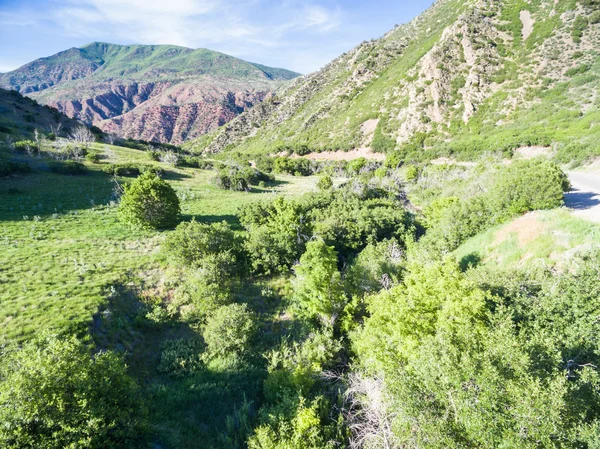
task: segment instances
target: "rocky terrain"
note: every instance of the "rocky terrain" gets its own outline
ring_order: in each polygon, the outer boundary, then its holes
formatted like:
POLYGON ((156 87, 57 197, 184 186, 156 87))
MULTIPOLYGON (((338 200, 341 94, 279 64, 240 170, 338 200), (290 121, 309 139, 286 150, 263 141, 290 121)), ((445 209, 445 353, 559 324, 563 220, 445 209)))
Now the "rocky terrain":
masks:
POLYGON ((198 151, 217 152, 233 146, 242 151, 254 152, 301 148, 313 151, 350 150, 367 146, 382 152, 400 150, 406 153, 434 151, 440 155, 467 155, 476 151, 513 151, 521 147, 535 145, 572 154, 574 145, 588 153, 600 152, 593 123, 600 119, 597 97, 600 68, 596 51, 600 44, 600 4, 594 0, 539 0, 535 1, 457 0, 440 0, 411 23, 397 27, 378 40, 363 43, 335 60, 318 72, 296 79, 272 99, 244 113, 206 138, 187 144, 198 151), (374 134, 366 133, 363 124, 376 123, 374 134), (581 127, 580 117, 589 125, 581 127))
POLYGON ((180 143, 187 139, 197 137, 226 123, 243 111, 261 101, 284 82, 297 76, 294 72, 250 63, 223 54, 202 49, 196 50, 173 46, 146 46, 140 45, 124 46, 109 44, 96 43, 80 48, 73 48, 50 57, 36 60, 12 72, 0 75, 0 87, 16 90, 58 110, 64 114, 122 137, 173 143, 180 143))

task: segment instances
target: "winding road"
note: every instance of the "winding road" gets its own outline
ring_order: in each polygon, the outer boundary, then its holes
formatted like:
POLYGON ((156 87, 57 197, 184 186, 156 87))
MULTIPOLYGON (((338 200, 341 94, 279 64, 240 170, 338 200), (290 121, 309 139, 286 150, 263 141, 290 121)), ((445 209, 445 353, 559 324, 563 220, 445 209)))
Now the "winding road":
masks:
POLYGON ((572 185, 572 190, 564 195, 565 205, 569 208, 573 210, 573 214, 581 218, 600 223, 600 175, 591 173, 575 172, 569 172, 567 173, 572 185))

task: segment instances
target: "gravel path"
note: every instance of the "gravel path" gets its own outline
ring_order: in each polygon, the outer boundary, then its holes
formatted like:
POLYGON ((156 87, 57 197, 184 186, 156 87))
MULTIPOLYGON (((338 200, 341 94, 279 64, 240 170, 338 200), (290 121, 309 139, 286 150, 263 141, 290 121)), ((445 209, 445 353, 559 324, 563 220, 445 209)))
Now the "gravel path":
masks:
POLYGON ((574 215, 592 221, 600 223, 600 175, 590 173, 572 172, 567 172, 572 185, 572 190, 564 195, 565 205, 572 210, 574 215))

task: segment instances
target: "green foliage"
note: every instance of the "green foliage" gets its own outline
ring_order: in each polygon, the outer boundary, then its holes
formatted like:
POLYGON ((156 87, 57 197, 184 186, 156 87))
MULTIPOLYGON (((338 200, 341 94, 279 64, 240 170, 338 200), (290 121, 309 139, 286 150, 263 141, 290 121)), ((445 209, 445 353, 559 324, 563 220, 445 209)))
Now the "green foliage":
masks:
POLYGON ((570 186, 567 175, 554 163, 543 159, 532 159, 534 160, 517 162, 502 171, 490 193, 490 199, 494 212, 498 215, 507 217, 533 210, 555 208, 563 205, 563 193, 569 190, 570 186))
POLYGON ((176 193, 169 184, 150 171, 140 176, 130 184, 125 186, 124 192, 119 207, 119 213, 122 220, 135 227, 146 229, 158 229, 172 227, 179 221, 180 203, 176 193))
POLYGON ((280 417, 273 419, 271 423, 259 426, 248 442, 248 449, 333 449, 336 444, 329 438, 333 435, 331 427, 323 426, 321 415, 324 411, 321 401, 316 400, 309 406, 305 405, 305 400, 301 400, 291 420, 280 417))
POLYGON ((20 162, 6 161, 0 160, 0 177, 4 176, 8 176, 14 174, 21 174, 30 173, 32 170, 30 165, 26 163, 20 162))
POLYGON ((583 65, 576 66, 569 69, 565 72, 565 76, 570 77, 574 77, 574 76, 583 74, 589 71, 590 70, 590 66, 585 64, 581 64, 583 65))
POLYGON ((309 176, 313 173, 315 169, 314 165, 310 160, 302 158, 297 158, 295 159, 287 157, 277 157, 273 162, 273 171, 276 173, 285 173, 290 174, 296 176, 309 176))
POLYGON ((240 168, 236 166, 226 166, 220 169, 219 169, 213 181, 215 186, 220 189, 238 191, 250 191, 251 185, 257 185, 261 182, 272 182, 274 178, 250 167, 240 168))
POLYGON ((210 316, 207 323, 204 327, 202 333, 204 339, 207 345, 207 355, 210 357, 231 358, 236 359, 242 357, 248 353, 255 331, 255 318, 252 312, 248 308, 246 304, 231 304, 217 309, 210 316))
POLYGON ((98 163, 101 161, 101 157, 100 153, 96 152, 90 152, 85 155, 87 161, 97 164, 98 163))
POLYGON ((330 175, 328 174, 323 174, 319 179, 317 186, 320 190, 329 190, 333 188, 333 181, 330 175))
POLYGON ((472 282, 468 282, 451 262, 426 267, 412 266, 404 279, 403 284, 369 299, 368 308, 370 316, 365 322, 364 327, 354 336, 354 348, 361 359, 365 360, 366 368, 373 372, 386 372, 391 367, 405 362, 418 355, 421 342, 439 332, 456 338, 456 344, 460 345, 461 332, 477 333, 486 321, 485 301, 486 297, 472 282))
POLYGON ((235 256, 238 251, 238 240, 228 224, 226 222, 207 224, 202 224, 193 220, 190 222, 181 222, 174 231, 168 234, 163 246, 163 250, 177 263, 184 266, 195 266, 202 265, 202 261, 211 256, 226 255, 230 255, 234 256, 234 264, 236 260, 235 256))
POLYGON ((160 170, 151 165, 134 163, 128 163, 110 164, 103 167, 102 170, 106 173, 115 176, 134 177, 138 177, 141 173, 151 172, 157 175, 160 173, 160 170))
POLYGON ((562 447, 592 447, 596 444, 600 413, 597 403, 600 394, 597 347, 591 335, 597 332, 598 324, 594 318, 599 306, 597 299, 600 287, 597 254, 576 261, 561 274, 490 270, 475 273, 474 279, 469 279, 450 265, 426 268, 412 267, 404 286, 372 298, 369 307, 371 315, 353 341, 365 372, 385 376, 390 408, 397 412, 392 424, 399 445, 410 443, 434 448, 491 446, 496 447, 555 448, 558 440, 562 447), (475 279, 490 291, 485 291, 475 283, 475 279))
MULTIPOLYGON (((505 221, 514 215, 537 209, 551 209, 563 205, 563 192, 569 188, 567 177, 555 163, 540 158, 516 162, 510 166, 499 171, 486 192, 468 199, 459 201, 455 198, 438 198, 425 211, 426 224, 431 227, 419 244, 421 249, 432 249, 440 255, 456 249, 462 242, 488 227, 505 221)), ((434 257, 433 253, 427 251, 427 257, 434 257)))
POLYGON ((203 368, 202 358, 201 356, 204 349, 204 345, 196 339, 177 339, 175 340, 166 340, 161 346, 162 351, 161 354, 160 362, 157 368, 158 371, 177 377, 181 377, 195 373, 203 368))
POLYGON ((306 245, 306 250, 300 259, 300 263, 294 269, 296 274, 294 294, 300 313, 308 317, 318 317, 327 325, 333 325, 342 312, 347 301, 344 292, 341 275, 337 267, 338 257, 333 247, 327 246, 322 240, 313 240, 306 245))
POLYGON ((588 26, 589 23, 587 18, 579 14, 575 19, 571 33, 572 38, 575 43, 580 43, 584 32, 588 26))
POLYGON ((249 233, 245 243, 245 248, 250 256, 253 270, 262 273, 268 274, 288 270, 304 250, 305 243, 311 233, 310 226, 307 222, 305 208, 298 202, 280 197, 269 203, 257 203, 246 206, 240 210, 240 221, 249 233))
POLYGON ((404 250, 396 240, 392 239, 387 239, 376 243, 370 244, 361 251, 352 263, 345 274, 345 289, 354 295, 361 295, 367 293, 372 293, 399 283, 404 269, 404 250))
POLYGON ((49 170, 54 173, 70 175, 77 175, 84 174, 88 171, 85 165, 76 161, 63 161, 61 162, 57 161, 48 163, 49 170))
POLYGON ((74 338, 63 339, 48 337, 25 344, 21 349, 4 349, 1 355, 0 372, 0 445, 6 449, 39 448, 78 448, 143 447, 144 432, 143 425, 144 416, 137 385, 127 374, 123 359, 113 352, 103 352, 92 357, 86 347, 74 338))

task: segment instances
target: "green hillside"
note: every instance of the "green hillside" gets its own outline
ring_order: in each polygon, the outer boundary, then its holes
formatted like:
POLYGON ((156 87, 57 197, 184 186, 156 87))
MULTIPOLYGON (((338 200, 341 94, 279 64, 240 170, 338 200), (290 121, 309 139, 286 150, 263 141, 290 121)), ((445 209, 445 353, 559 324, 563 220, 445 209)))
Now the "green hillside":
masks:
POLYGON ((600 71, 597 49, 600 42, 599 6, 594 1, 540 0, 529 2, 510 0, 500 2, 439 0, 432 8, 410 24, 398 27, 379 39, 364 43, 334 61, 318 72, 297 80, 288 88, 280 92, 272 105, 255 108, 213 134, 211 138, 188 144, 199 151, 217 152, 232 148, 244 152, 276 152, 281 149, 305 148, 303 151, 342 150, 365 147, 382 152, 398 151, 408 159, 431 158, 441 155, 469 158, 487 151, 510 152, 522 146, 552 147, 564 161, 599 154, 596 123, 599 113, 596 95, 600 71))

